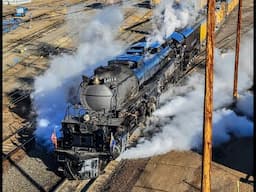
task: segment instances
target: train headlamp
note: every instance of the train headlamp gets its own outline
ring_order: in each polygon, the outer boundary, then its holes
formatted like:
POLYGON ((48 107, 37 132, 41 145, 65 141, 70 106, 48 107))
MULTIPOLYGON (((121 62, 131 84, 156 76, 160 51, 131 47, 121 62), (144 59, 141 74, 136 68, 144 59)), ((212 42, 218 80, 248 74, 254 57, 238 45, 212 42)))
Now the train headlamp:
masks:
POLYGON ((98 77, 96 76, 95 75, 93 82, 94 85, 96 85, 100 84, 100 81, 98 77))
POLYGON ((85 114, 83 117, 83 118, 87 123, 90 119, 90 118, 89 114, 85 114))

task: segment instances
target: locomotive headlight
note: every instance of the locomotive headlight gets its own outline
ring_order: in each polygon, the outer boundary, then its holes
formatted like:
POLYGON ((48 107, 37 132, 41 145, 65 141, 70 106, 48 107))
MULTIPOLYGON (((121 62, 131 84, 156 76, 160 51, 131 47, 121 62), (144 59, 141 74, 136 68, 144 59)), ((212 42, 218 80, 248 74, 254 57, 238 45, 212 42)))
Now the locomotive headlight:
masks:
POLYGON ((90 118, 89 114, 85 114, 83 117, 83 118, 87 123, 90 119, 90 118))

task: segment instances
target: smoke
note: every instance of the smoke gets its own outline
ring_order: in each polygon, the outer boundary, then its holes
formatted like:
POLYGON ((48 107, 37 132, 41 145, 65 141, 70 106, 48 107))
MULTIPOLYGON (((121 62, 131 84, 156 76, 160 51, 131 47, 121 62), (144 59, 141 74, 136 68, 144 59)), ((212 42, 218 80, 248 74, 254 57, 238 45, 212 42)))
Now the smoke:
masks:
POLYGON ((159 42, 163 42, 166 37, 173 33, 176 28, 182 28, 190 24, 194 23, 195 20, 197 15, 195 11, 195 6, 196 6, 193 1, 190 2, 182 0, 177 3, 177 1, 173 0, 164 0, 160 2, 160 3, 153 12, 152 24, 153 28, 152 34, 148 37, 147 38, 147 42, 150 43, 157 41, 159 42))
POLYGON ((122 47, 119 42, 115 41, 114 38, 118 31, 118 28, 123 18, 122 14, 118 9, 111 7, 113 8, 108 8, 97 14, 91 23, 89 23, 81 38, 81 42, 76 53, 72 55, 65 54, 57 57, 53 58, 51 62, 50 67, 43 75, 38 77, 35 82, 36 94, 54 89, 61 86, 65 80, 78 75, 88 67, 100 62, 105 61, 106 58, 119 53, 122 47))
MULTIPOLYGON (((129 149, 120 156, 120 158, 142 158, 165 153, 172 150, 185 150, 196 149, 201 150, 202 144, 203 115, 204 99, 204 74, 195 71, 187 80, 185 85, 178 87, 173 87, 160 97, 161 107, 155 112, 150 124, 143 132, 144 138, 140 139, 136 147, 129 149)), ((224 107, 232 104, 233 77, 234 65, 234 52, 229 51, 228 53, 221 55, 219 50, 215 48, 214 83, 214 101, 213 124, 213 145, 216 146, 224 142, 229 141, 232 136, 239 137, 252 136, 253 132, 253 122, 246 116, 253 116, 252 105, 252 95, 244 92, 252 86, 253 82, 252 69, 253 71, 253 51, 252 42, 253 34, 251 30, 242 40, 239 67, 238 91, 240 95, 245 94, 239 98, 236 107, 242 111, 243 115, 239 115, 229 108, 224 107)))
POLYGON ((213 123, 214 127, 213 128, 213 145, 216 146, 220 145, 221 143, 226 142, 230 140, 231 136, 240 137, 252 136, 253 132, 253 123, 244 116, 239 116, 233 111, 232 110, 223 108, 214 112, 214 116, 213 123))
POLYGON ((245 115, 249 118, 252 119, 253 117, 253 111, 254 113, 253 108, 254 104, 253 103, 253 97, 252 93, 248 92, 245 93, 245 94, 238 96, 240 97, 237 103, 236 102, 236 107, 238 111, 245 115))
POLYGON ((94 12, 92 14, 88 14, 88 12, 83 10, 87 9, 86 8, 84 3, 82 3, 69 7, 69 8, 66 15, 65 20, 67 24, 66 26, 68 33, 69 37, 72 38, 72 42, 76 45, 74 46, 79 46, 83 40, 83 37, 89 22, 92 20, 93 20, 94 14, 100 9, 91 9, 90 12, 94 12))
MULTIPOLYGON (((50 138, 54 128, 57 130, 57 136, 60 136, 60 129, 61 121, 64 117, 66 108, 68 101, 74 101, 78 99, 73 96, 78 94, 78 89, 79 85, 82 80, 81 74, 92 75, 93 69, 97 66, 107 64, 107 60, 111 57, 120 53, 123 49, 123 45, 119 41, 115 40, 115 36, 116 36, 123 18, 122 12, 116 7, 109 7, 99 12, 92 18, 91 22, 86 24, 83 33, 80 33, 79 38, 79 45, 77 50, 73 55, 64 54, 51 59, 49 68, 43 75, 36 77, 34 85, 35 91, 31 96, 34 102, 34 106, 37 112, 37 128, 35 133, 38 143, 48 147, 48 149, 53 147, 51 143, 50 138)), ((81 30, 85 24, 81 22, 81 30)), ((70 18, 69 18, 68 22, 72 25, 70 18)), ((77 17, 73 19, 76 21, 77 17)))

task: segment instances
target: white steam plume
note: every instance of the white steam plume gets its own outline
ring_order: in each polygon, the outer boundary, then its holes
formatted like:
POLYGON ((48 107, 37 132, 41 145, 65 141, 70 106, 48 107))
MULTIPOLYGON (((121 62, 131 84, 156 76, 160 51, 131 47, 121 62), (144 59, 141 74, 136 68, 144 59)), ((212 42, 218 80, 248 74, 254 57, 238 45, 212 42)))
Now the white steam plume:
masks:
POLYGON ((68 33, 69 37, 71 37, 73 42, 75 45, 76 46, 80 45, 83 41, 83 37, 89 22, 95 17, 95 13, 99 11, 99 9, 94 9, 90 10, 91 15, 90 13, 89 15, 87 11, 84 11, 86 8, 84 3, 82 3, 69 7, 69 9, 67 11, 67 16, 66 14, 65 20, 67 24, 66 26, 68 33))
MULTIPOLYGON (((145 138, 141 139, 135 148, 131 148, 122 154, 120 158, 142 158, 165 153, 172 150, 189 150, 195 148, 201 151, 203 123, 204 82, 204 75, 197 72, 190 76, 185 86, 179 87, 174 87, 161 96, 160 101, 162 105, 154 114, 152 125, 146 128, 144 132, 145 138), (150 133, 150 138, 146 138, 150 133)), ((234 66, 234 52, 229 52, 224 55, 220 55, 220 50, 215 50, 215 62, 214 69, 215 73, 214 80, 214 102, 213 125, 213 145, 218 145, 229 140, 232 134, 237 137, 252 136, 253 132, 253 123, 244 116, 238 116, 233 110, 224 108, 232 103, 233 76, 234 66)), ((252 74, 253 68, 253 64, 252 60, 253 56, 252 42, 253 34, 251 30, 242 41, 239 68, 239 75, 238 88, 240 95, 253 85, 253 78, 252 74)), ((240 98, 237 104, 238 108, 246 115, 248 114, 252 116, 252 107, 247 108, 248 104, 252 106, 252 96, 245 96, 240 98), (248 97, 251 101, 247 101, 248 97)))
POLYGON ((109 57, 120 52, 121 48, 120 42, 115 41, 114 38, 118 31, 118 28, 121 23, 123 16, 121 12, 117 9, 112 7, 106 9, 97 15, 95 17, 93 21, 87 25, 87 27, 83 34, 81 44, 80 44, 76 53, 72 55, 65 54, 57 57, 53 58, 51 62, 50 67, 42 76, 37 77, 35 84, 35 94, 57 88, 63 84, 66 79, 79 75, 83 71, 89 66, 93 65, 98 62, 103 61, 108 57, 109 57))
POLYGON ((253 108, 254 104, 253 103, 253 97, 254 97, 251 92, 246 92, 245 94, 241 95, 239 95, 239 99, 237 103, 236 102, 236 107, 238 110, 240 112, 244 114, 249 118, 252 119, 253 117, 253 112, 254 114, 253 108))
POLYGON ((91 75, 95 67, 101 65, 106 65, 108 59, 120 53, 123 49, 123 45, 119 41, 115 40, 115 36, 123 19, 122 12, 116 7, 110 7, 103 10, 94 17, 92 21, 88 24, 84 31, 80 36, 80 43, 76 52, 71 55, 65 54, 55 57, 51 60, 49 69, 42 75, 36 78, 34 84, 35 90, 32 96, 37 114, 37 127, 35 134, 38 142, 51 148, 52 146, 50 139, 54 127, 56 128, 58 137, 60 135, 59 131, 62 120, 64 116, 70 92, 70 88, 73 88, 72 96, 77 94, 77 89, 82 79, 80 75, 84 74, 91 75))
POLYGON ((153 12, 153 16, 152 21, 153 30, 152 34, 148 37, 147 38, 147 43, 151 43, 155 41, 163 42, 165 37, 166 37, 173 33, 176 28, 182 28, 188 25, 189 24, 193 24, 197 15, 195 11, 195 6, 194 1, 189 2, 187 1, 181 0, 176 8, 173 8, 173 5, 177 3, 176 2, 175 0, 164 0, 160 2, 160 3, 153 12))

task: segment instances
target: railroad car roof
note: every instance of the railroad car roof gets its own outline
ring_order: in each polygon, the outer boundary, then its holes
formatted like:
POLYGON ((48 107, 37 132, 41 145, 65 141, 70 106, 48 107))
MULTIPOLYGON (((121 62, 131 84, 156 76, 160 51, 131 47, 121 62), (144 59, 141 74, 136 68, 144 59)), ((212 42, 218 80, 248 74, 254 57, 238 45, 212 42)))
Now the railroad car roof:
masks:
POLYGON ((118 56, 113 60, 120 61, 128 61, 139 62, 143 57, 144 56, 137 55, 123 54, 118 56))
MULTIPOLYGON (((136 77, 140 80, 148 71, 152 70, 153 67, 159 64, 162 58, 161 59, 160 55, 164 57, 166 57, 171 49, 172 48, 167 47, 163 49, 161 49, 161 51, 156 54, 154 54, 150 57, 145 57, 145 59, 143 63, 145 64, 143 66, 142 64, 139 68, 133 69, 133 71, 136 77)), ((161 45, 160 43, 159 45, 161 45)))
POLYGON ((145 48, 146 46, 146 42, 144 41, 140 42, 139 42, 132 45, 131 46, 129 49, 134 49, 132 48, 138 47, 145 48))
POLYGON ((148 45, 146 41, 141 41, 143 42, 139 42, 132 45, 128 50, 141 47, 142 48, 157 48, 161 46, 161 44, 160 43, 156 41, 148 45))
POLYGON ((157 48, 161 46, 161 44, 160 43, 156 41, 156 42, 151 43, 149 46, 149 48, 157 48))
POLYGON ((128 54, 133 54, 131 55, 138 53, 136 54, 141 54, 145 51, 142 49, 129 49, 125 52, 128 54))
POLYGON ((187 27, 180 32, 181 33, 186 37, 187 37, 195 30, 191 27, 187 27))
POLYGON ((169 40, 173 39, 179 42, 180 44, 184 39, 183 35, 177 32, 173 32, 168 38, 167 36, 167 40, 169 40))

